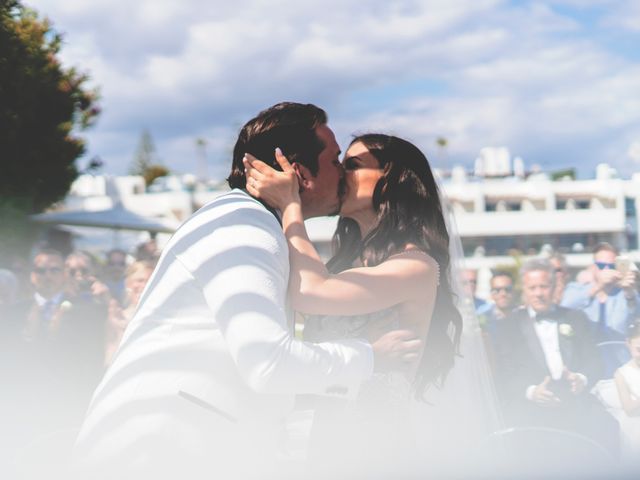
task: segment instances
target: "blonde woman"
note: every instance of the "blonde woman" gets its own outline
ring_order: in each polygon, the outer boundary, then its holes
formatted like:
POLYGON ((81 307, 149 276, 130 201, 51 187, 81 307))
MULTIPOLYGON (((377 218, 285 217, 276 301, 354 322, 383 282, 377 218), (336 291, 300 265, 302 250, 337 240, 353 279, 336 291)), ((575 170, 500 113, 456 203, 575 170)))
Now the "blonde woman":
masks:
POLYGON ((125 298, 122 305, 115 298, 110 302, 107 326, 107 330, 105 350, 105 366, 109 366, 114 354, 118 347, 122 338, 124 332, 135 312, 141 296, 148 281, 155 267, 155 263, 145 260, 133 262, 127 269, 125 276, 125 298))

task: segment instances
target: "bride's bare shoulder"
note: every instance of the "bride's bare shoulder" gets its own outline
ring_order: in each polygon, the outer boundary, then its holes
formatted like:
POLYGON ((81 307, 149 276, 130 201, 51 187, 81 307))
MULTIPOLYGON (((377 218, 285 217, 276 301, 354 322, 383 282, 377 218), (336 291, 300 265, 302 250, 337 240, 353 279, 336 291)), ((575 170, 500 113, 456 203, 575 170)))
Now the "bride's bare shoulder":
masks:
POLYGON ((411 246, 407 246, 404 250, 393 254, 388 257, 388 260, 397 259, 412 259, 417 260, 428 263, 432 267, 438 268, 438 262, 427 252, 423 250, 416 247, 411 246))
POLYGON ((387 259, 385 263, 388 263, 390 267, 393 266, 400 271, 404 271, 410 269, 427 276, 434 277, 439 280, 440 275, 438 262, 427 252, 416 247, 408 246, 403 251, 390 255, 387 259), (410 260, 410 265, 405 261, 410 260))

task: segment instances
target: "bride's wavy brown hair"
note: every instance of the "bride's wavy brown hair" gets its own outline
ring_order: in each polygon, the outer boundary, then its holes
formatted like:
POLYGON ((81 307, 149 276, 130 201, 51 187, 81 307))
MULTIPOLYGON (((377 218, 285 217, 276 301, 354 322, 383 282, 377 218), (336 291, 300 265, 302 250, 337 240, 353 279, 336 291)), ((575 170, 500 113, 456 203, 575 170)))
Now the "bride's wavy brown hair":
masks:
POLYGON ((427 158, 416 146, 398 137, 382 134, 365 134, 354 138, 350 144, 362 143, 378 161, 384 173, 375 186, 372 202, 377 215, 377 224, 363 239, 357 223, 351 218, 341 218, 333 238, 334 255, 327 264, 329 271, 336 273, 352 267, 354 261, 358 258, 367 266, 374 266, 383 262, 390 256, 401 251, 409 244, 413 244, 434 258, 439 265, 440 277, 434 308, 423 354, 415 380, 415 393, 418 398, 423 398, 428 387, 432 385, 441 386, 453 365, 458 350, 462 328, 462 317, 455 305, 450 279, 449 237, 444 218, 437 185, 427 158))

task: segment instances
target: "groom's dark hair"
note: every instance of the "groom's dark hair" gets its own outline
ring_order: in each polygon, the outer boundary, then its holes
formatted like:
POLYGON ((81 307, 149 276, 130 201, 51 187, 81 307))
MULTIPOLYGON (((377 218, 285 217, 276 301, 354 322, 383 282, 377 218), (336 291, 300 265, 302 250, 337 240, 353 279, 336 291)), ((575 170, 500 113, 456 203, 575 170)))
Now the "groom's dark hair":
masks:
POLYGON ((312 175, 316 176, 318 172, 318 157, 325 147, 324 143, 319 139, 315 131, 317 127, 327 123, 327 115, 325 111, 312 104, 304 104, 289 102, 281 102, 263 111, 247 122, 241 129, 233 151, 232 169, 227 181, 231 188, 246 188, 246 179, 242 160, 245 153, 249 153, 275 168, 281 170, 275 159, 275 148, 279 147, 291 163, 298 163, 308 168, 312 175))

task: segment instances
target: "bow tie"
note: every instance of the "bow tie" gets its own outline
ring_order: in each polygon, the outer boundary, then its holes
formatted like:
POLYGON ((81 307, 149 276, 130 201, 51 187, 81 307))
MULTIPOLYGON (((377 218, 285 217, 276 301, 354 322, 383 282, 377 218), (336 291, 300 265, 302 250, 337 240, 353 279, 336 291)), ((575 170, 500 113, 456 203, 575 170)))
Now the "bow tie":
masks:
POLYGON ((557 323, 557 319, 550 313, 552 312, 543 312, 545 313, 536 314, 531 318, 536 322, 546 321, 550 322, 557 323))

